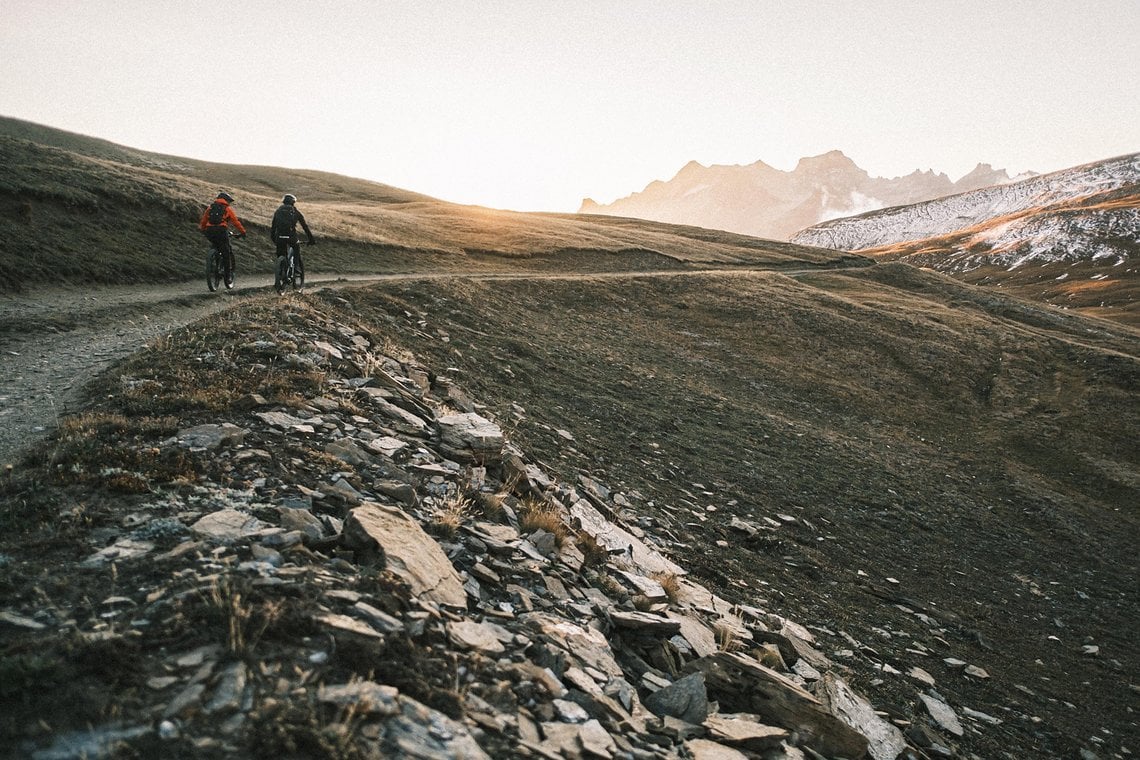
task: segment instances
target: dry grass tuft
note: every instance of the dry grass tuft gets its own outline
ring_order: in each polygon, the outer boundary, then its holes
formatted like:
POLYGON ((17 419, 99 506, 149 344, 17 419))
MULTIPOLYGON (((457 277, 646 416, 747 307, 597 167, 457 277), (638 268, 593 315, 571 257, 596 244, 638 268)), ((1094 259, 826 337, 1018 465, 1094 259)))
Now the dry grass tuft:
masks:
POLYGON ((714 632, 718 649, 720 652, 731 652, 738 651, 741 647, 741 643, 737 635, 736 629, 730 624, 722 620, 714 624, 714 632))
POLYGON ((589 567, 596 567, 604 565, 608 557, 608 552, 604 546, 591 534, 581 529, 576 535, 576 545, 583 554, 584 558, 584 566, 589 567))
POLYGON ((609 597, 620 601, 628 598, 629 594, 628 590, 617 580, 605 572, 602 572, 597 575, 595 582, 595 586, 609 597))
POLYGON ((533 499, 527 499, 520 504, 519 519, 520 529, 525 535, 539 530, 543 530, 554 535, 557 546, 561 547, 570 534, 559 509, 556 505, 533 499))
POLYGON ((661 585, 671 603, 677 603, 681 587, 681 582, 680 577, 677 573, 662 571, 657 571, 650 576, 661 585))
POLYGON ((220 617, 225 630, 227 650, 233 654, 245 655, 250 653, 267 629, 281 617, 284 611, 284 602, 279 600, 251 604, 247 597, 247 583, 228 573, 215 578, 209 589, 207 603, 220 617))
POLYGON ((479 492, 473 498, 473 506, 478 510, 479 514, 488 520, 493 521, 500 521, 503 517, 506 511, 505 506, 509 494, 503 492, 489 493, 479 492))
POLYGON ((427 526, 429 532, 442 538, 451 539, 456 536, 465 519, 471 511, 472 503, 467 497, 455 494, 446 499, 427 526))

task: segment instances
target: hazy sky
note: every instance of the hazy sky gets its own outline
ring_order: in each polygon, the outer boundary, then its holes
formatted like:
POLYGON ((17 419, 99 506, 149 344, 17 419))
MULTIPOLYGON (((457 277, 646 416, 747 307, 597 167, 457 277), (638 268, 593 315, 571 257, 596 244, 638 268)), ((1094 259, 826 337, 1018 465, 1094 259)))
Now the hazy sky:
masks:
POLYGON ((892 177, 928 167, 957 179, 981 160, 1014 171, 1048 171, 1140 150, 1140 0, 624 0, 359 0, 193 1, 185 0, 0 0, 0 113, 155 151, 210 160, 323 169, 366 178, 453 201, 524 210, 575 211, 584 196, 606 203, 673 175, 687 162, 745 164, 760 160, 789 171, 799 158, 839 148, 873 175, 892 177))

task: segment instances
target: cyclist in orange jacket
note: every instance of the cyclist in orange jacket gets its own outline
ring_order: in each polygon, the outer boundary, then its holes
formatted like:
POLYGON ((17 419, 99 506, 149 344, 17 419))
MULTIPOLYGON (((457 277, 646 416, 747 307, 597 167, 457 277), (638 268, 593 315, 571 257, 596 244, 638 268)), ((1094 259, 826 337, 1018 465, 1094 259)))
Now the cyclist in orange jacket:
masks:
POLYGON ((200 229, 218 252, 222 254, 225 262, 225 284, 228 289, 232 287, 235 268, 234 254, 230 242, 229 226, 232 225, 237 231, 237 237, 245 237, 246 230, 230 205, 234 199, 229 193, 223 191, 218 194, 216 198, 202 215, 199 225, 200 229))

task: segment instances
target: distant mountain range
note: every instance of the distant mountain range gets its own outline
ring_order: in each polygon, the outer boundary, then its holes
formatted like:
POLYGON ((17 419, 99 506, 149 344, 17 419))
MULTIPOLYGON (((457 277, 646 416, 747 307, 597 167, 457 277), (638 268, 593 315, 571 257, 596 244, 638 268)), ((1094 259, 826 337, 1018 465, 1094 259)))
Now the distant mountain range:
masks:
POLYGON ((792 242, 849 251, 875 248, 955 233, 962 238, 962 254, 972 258, 982 255, 1009 265, 1044 256, 1093 257, 1116 255, 1107 239, 1137 234, 1137 208, 1121 202, 1140 181, 1140 153, 1096 162, 1020 181, 913 204, 880 210, 821 223, 793 235, 792 242))
POLYGON ((1013 181, 1005 170, 996 170, 984 163, 955 182, 945 174, 917 170, 905 176, 890 179, 871 176, 840 151, 836 150, 818 156, 803 158, 791 172, 776 169, 760 161, 747 165, 703 165, 694 161, 686 165, 670 181, 653 181, 644 190, 604 205, 585 198, 578 213, 621 216, 725 230, 769 239, 786 240, 800 230, 821 222, 882 208, 919 202, 1013 181))
POLYGON ((821 223, 793 236, 792 243, 866 253, 881 259, 897 260, 941 271, 971 282, 999 287, 1060 306, 1104 309, 1103 315, 1140 325, 1140 153, 1133 153, 1015 182, 905 206, 894 207, 821 223))

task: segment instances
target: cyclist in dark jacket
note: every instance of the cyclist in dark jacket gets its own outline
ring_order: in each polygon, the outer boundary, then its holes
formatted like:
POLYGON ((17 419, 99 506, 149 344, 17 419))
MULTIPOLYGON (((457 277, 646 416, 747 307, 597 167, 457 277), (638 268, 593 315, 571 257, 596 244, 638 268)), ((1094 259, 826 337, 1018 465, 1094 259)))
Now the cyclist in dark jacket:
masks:
POLYGON ((291 194, 287 194, 283 197, 282 204, 275 212, 270 226, 270 235, 276 246, 276 258, 280 259, 288 254, 288 249, 291 245, 296 247, 296 264, 300 272, 304 271, 301 258, 296 227, 299 222, 307 236, 309 245, 315 245, 315 241, 310 229, 301 211, 296 208, 296 197, 291 194))
POLYGON ((199 228, 219 253, 223 255, 225 266, 225 287, 232 287, 235 267, 234 255, 230 242, 229 226, 234 226, 240 238, 246 234, 246 230, 230 205, 234 199, 229 193, 223 191, 218 194, 215 200, 206 210, 200 219, 199 228), (210 214, 215 205, 220 207, 220 214, 210 214))

